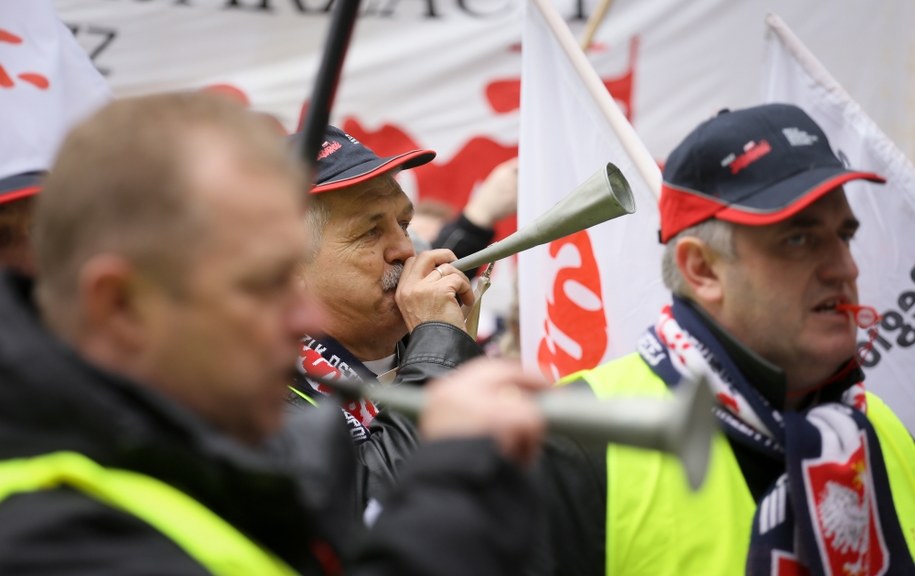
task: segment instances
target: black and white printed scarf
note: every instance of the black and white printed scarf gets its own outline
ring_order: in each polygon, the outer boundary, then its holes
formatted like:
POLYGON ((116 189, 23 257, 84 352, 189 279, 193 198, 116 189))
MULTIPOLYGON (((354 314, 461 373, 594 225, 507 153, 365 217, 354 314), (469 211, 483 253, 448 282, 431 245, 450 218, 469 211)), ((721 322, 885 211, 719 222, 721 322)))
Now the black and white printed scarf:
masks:
POLYGON ((686 374, 706 373, 718 402, 714 412, 725 433, 733 440, 785 462, 785 471, 760 500, 754 519, 746 573, 754 576, 797 575, 874 576, 912 573, 911 559, 893 506, 887 474, 875 432, 866 417, 866 397, 862 382, 855 383, 842 393, 840 401, 820 404, 803 411, 778 411, 746 379, 699 316, 686 302, 675 298, 673 305, 664 308, 656 325, 648 330, 639 343, 639 352, 652 369, 671 388, 686 374))
MULTIPOLYGON (((344 378, 350 380, 364 382, 375 380, 376 376, 360 361, 334 339, 326 336, 319 339, 307 335, 302 338, 297 367, 297 372, 289 397, 289 402, 296 405, 318 403, 334 391, 307 376, 312 375, 332 379, 344 378)), ((367 399, 345 401, 342 407, 343 412, 354 443, 359 444, 367 440, 370 434, 369 426, 378 412, 377 406, 367 399)))

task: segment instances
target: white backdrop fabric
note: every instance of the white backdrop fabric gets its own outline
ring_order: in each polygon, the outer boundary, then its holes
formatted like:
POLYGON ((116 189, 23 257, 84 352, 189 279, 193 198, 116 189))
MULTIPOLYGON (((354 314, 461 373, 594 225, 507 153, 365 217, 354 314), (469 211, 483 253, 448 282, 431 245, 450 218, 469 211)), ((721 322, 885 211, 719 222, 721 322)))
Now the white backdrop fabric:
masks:
MULTIPOLYGON (((909 26, 915 19, 915 4, 907 0, 838 0, 827 4, 814 0, 615 0, 587 55, 654 156, 660 161, 693 126, 723 107, 739 107, 759 103, 763 69, 764 15, 771 10, 780 14, 884 130, 911 157, 915 148, 915 41, 909 26)), ((362 0, 362 15, 356 26, 331 120, 381 152, 413 144, 438 150, 439 156, 432 165, 406 173, 405 189, 416 197, 441 198, 459 207, 492 166, 517 153, 522 0, 362 0)), ((256 109, 275 114, 287 130, 295 129, 303 102, 309 96, 329 22, 328 0, 53 0, 59 14, 102 71, 117 96, 218 85, 230 89, 256 109)), ((554 5, 578 35, 598 0, 557 0, 554 5)))
POLYGON ((0 178, 25 172, 42 171, 48 168, 67 129, 110 98, 110 88, 70 33, 56 17, 51 0, 0 0, 0 178))

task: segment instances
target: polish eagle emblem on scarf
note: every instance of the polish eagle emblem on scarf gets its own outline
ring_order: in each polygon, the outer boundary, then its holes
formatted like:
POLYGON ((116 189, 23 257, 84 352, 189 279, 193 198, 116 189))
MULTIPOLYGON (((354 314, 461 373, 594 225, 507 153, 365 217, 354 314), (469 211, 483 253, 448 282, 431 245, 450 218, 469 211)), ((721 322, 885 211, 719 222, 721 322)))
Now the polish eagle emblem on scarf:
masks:
POLYGON ((879 524, 873 485, 867 472, 867 437, 860 433, 858 446, 843 463, 834 457, 828 457, 824 448, 824 458, 804 463, 805 477, 809 492, 815 496, 810 504, 816 540, 823 557, 829 559, 825 573, 837 576, 876 576, 885 573, 889 565, 886 545, 879 524))

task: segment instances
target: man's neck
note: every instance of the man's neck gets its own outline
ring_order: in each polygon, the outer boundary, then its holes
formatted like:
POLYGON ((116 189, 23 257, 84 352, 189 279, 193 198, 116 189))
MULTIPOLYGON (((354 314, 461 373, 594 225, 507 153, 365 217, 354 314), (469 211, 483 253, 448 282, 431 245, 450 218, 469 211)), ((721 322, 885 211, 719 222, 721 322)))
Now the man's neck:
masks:
POLYGON ((787 407, 785 403, 787 388, 787 379, 783 370, 763 358, 745 346, 716 321, 712 316, 696 303, 688 299, 683 300, 691 308, 714 335, 741 372, 754 387, 774 406, 780 410, 787 407))
POLYGON ((340 337, 329 332, 326 334, 334 339, 357 359, 364 363, 382 359, 390 356, 396 352, 396 347, 401 338, 392 339, 391 337, 374 340, 370 340, 363 338, 350 338, 340 337))
POLYGON ((745 346, 716 321, 707 312, 694 302, 684 299, 714 335, 741 372, 747 379, 777 410, 798 409, 825 398, 835 399, 850 385, 863 379, 863 374, 859 367, 847 371, 844 366, 833 372, 817 376, 790 373, 766 360, 745 346), (788 392, 795 389, 810 390, 809 393, 794 395, 788 392), (808 386, 801 388, 796 380, 810 381, 808 386))

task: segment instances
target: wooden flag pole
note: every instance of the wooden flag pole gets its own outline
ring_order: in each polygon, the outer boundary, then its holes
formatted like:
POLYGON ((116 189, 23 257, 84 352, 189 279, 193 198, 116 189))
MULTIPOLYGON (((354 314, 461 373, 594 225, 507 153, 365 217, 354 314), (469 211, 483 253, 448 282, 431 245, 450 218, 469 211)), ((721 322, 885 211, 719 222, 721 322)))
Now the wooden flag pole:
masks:
POLYGON ((577 43, 568 26, 549 0, 529 0, 538 10, 563 51, 576 71, 582 79, 587 90, 617 135, 621 144, 631 159, 638 172, 656 199, 660 197, 661 181, 660 169, 622 112, 577 43))
POLYGON ((598 28, 605 18, 613 0, 602 0, 601 4, 596 8, 587 21, 586 26, 580 41, 580 45, 583 51, 586 51, 590 45, 598 28))

